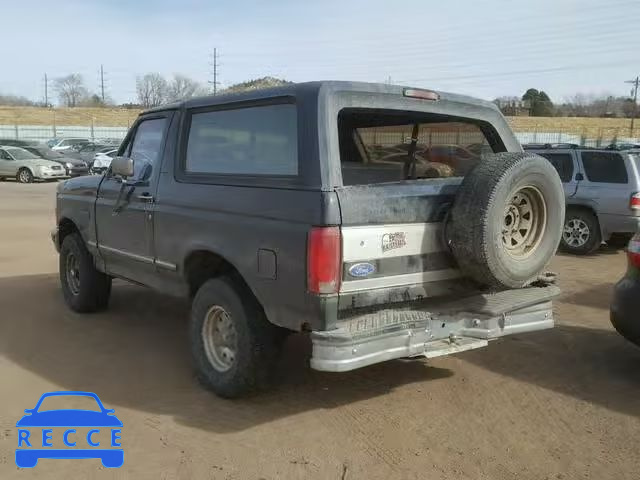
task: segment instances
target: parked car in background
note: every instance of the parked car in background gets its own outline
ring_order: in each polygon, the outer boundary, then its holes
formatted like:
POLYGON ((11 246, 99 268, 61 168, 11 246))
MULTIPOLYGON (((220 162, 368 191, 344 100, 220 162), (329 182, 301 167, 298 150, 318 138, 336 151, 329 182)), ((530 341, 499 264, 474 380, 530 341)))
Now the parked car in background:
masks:
POLYGON ((89 174, 89 166, 85 161, 71 157, 59 151, 55 151, 44 145, 38 145, 36 146, 30 146, 22 147, 26 150, 41 158, 59 163, 65 168, 67 176, 72 177, 89 174))
POLYGON ((64 167, 57 162, 46 160, 20 147, 6 146, 0 147, 0 180, 11 176, 21 183, 31 183, 36 179, 47 180, 58 179, 67 177, 64 167))
POLYGON ((36 141, 29 140, 7 139, 0 139, 0 146, 11 146, 22 147, 26 146, 37 145, 36 141))
POLYGON ((104 144, 113 146, 117 147, 121 144, 122 140, 121 138, 100 138, 95 140, 96 143, 104 144))
POLYGON ((613 326, 623 337, 639 346, 640 346, 640 233, 636 233, 630 241, 627 248, 628 266, 625 276, 615 285, 610 311, 610 319, 613 326))
POLYGON ((640 229, 640 150, 627 150, 621 151, 588 148, 566 144, 538 145, 524 145, 525 150, 538 154, 548 159, 557 170, 563 183, 567 206, 561 248, 567 252, 577 254, 589 254, 596 250, 602 242, 617 243, 626 243, 632 235, 640 229))
POLYGON ((102 152, 96 154, 90 168, 91 173, 96 174, 101 174, 105 172, 109 167, 113 158, 114 158, 117 153, 117 149, 109 149, 109 150, 102 152))
MULTIPOLYGON (((480 153, 476 154, 468 149, 458 145, 444 144, 433 144, 431 145, 420 145, 415 152, 416 168, 422 177, 437 178, 463 176, 480 161, 480 153)), ((405 163, 410 147, 410 143, 387 146, 379 145, 367 148, 368 152, 372 153, 376 161, 383 163, 405 163)))
POLYGON ((113 146, 94 142, 89 142, 87 143, 83 143, 77 144, 73 146, 69 149, 63 152, 66 156, 78 159, 84 161, 88 164, 92 163, 94 157, 96 153, 104 151, 113 149, 113 146))
POLYGON ((640 149, 640 144, 636 143, 613 143, 606 147, 607 149, 612 150, 616 150, 621 151, 625 150, 640 149))
POLYGON ((48 146, 54 150, 63 151, 67 150, 71 148, 75 145, 85 143, 89 143, 90 140, 83 138, 64 138, 59 140, 57 143, 53 143, 52 145, 48 143, 48 146))
POLYGON ((60 142, 60 141, 64 139, 59 137, 55 137, 43 142, 50 148, 51 148, 60 142))

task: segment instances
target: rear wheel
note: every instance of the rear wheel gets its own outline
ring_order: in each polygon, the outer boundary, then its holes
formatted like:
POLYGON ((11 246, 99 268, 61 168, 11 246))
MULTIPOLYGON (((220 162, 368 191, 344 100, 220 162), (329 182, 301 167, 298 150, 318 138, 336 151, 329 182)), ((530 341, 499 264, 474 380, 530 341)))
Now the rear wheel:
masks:
POLYGON ((200 288, 193 299, 190 327, 190 339, 192 354, 199 379, 203 384, 221 397, 233 398, 269 385, 284 337, 282 329, 269 323, 261 307, 248 289, 241 282, 230 277, 221 277, 208 280, 200 288))
POLYGON ((72 310, 83 313, 98 311, 106 308, 110 297, 112 278, 96 269, 93 262, 93 258, 87 249, 79 233, 72 233, 65 237, 61 246, 59 260, 59 272, 61 285, 65 301, 72 310))
POLYGON ((16 180, 21 183, 32 183, 34 179, 33 175, 30 170, 26 168, 21 168, 16 175, 16 180))
POLYGON ((577 209, 573 208, 568 210, 566 215, 561 242, 561 249, 568 253, 579 255, 586 255, 592 253, 599 248, 601 241, 601 237, 600 228, 597 217, 591 212, 585 209, 577 209))

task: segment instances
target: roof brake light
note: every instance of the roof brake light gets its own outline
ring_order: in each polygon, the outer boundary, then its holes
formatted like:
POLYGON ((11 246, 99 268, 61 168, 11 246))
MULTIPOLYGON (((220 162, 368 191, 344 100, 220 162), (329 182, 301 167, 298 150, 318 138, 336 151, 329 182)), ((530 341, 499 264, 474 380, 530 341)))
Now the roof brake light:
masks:
POLYGON ((417 89, 405 88, 403 91, 403 95, 406 97, 422 99, 425 100, 437 101, 441 98, 438 93, 429 90, 417 89))

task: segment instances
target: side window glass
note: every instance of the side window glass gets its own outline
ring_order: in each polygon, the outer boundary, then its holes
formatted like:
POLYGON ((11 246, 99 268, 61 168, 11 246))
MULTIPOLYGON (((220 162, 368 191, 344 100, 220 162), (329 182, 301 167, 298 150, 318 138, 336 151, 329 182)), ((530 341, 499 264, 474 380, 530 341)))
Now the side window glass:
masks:
POLYGON ((0 150, 0 159, 5 160, 9 160, 11 159, 7 153, 3 150, 0 150))
POLYGON ((185 169, 187 173, 250 175, 285 175, 290 176, 298 174, 297 127, 296 106, 291 104, 279 104, 235 109, 192 113, 186 154, 185 169))
POLYGON ((154 167, 159 166, 161 149, 167 118, 157 118, 159 119, 144 120, 138 125, 133 139, 126 148, 123 155, 128 156, 134 160, 134 179, 139 180, 145 180, 150 177, 154 167))
POLYGON ((549 161, 554 167, 557 170, 562 182, 565 183, 569 182, 572 180, 574 172, 574 167, 573 160, 571 154, 567 153, 548 153, 540 153, 540 155, 548 159, 549 161))
POLYGON ((592 182, 611 183, 624 184, 628 182, 628 176, 623 158, 618 152, 592 152, 582 151, 581 155, 587 179, 592 182))

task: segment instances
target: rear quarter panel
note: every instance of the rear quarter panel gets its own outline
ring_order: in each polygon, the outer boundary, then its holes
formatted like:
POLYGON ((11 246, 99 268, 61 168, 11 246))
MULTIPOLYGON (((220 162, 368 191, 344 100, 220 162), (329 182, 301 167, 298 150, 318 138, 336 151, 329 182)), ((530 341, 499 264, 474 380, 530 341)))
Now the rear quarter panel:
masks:
POLYGON ((176 271, 165 269, 158 271, 176 290, 186 287, 184 265, 190 253, 200 250, 209 251, 223 257, 236 268, 262 305, 269 320, 278 325, 297 330, 307 321, 317 323, 312 327, 321 328, 317 307, 318 298, 307 293, 306 276, 306 255, 307 235, 311 226, 327 224, 327 211, 336 212, 335 194, 311 190, 306 190, 186 183, 175 181, 171 172, 161 174, 154 214, 156 257, 159 262, 176 265, 176 271), (259 251, 271 258, 275 257, 275 272, 258 268, 259 251))

